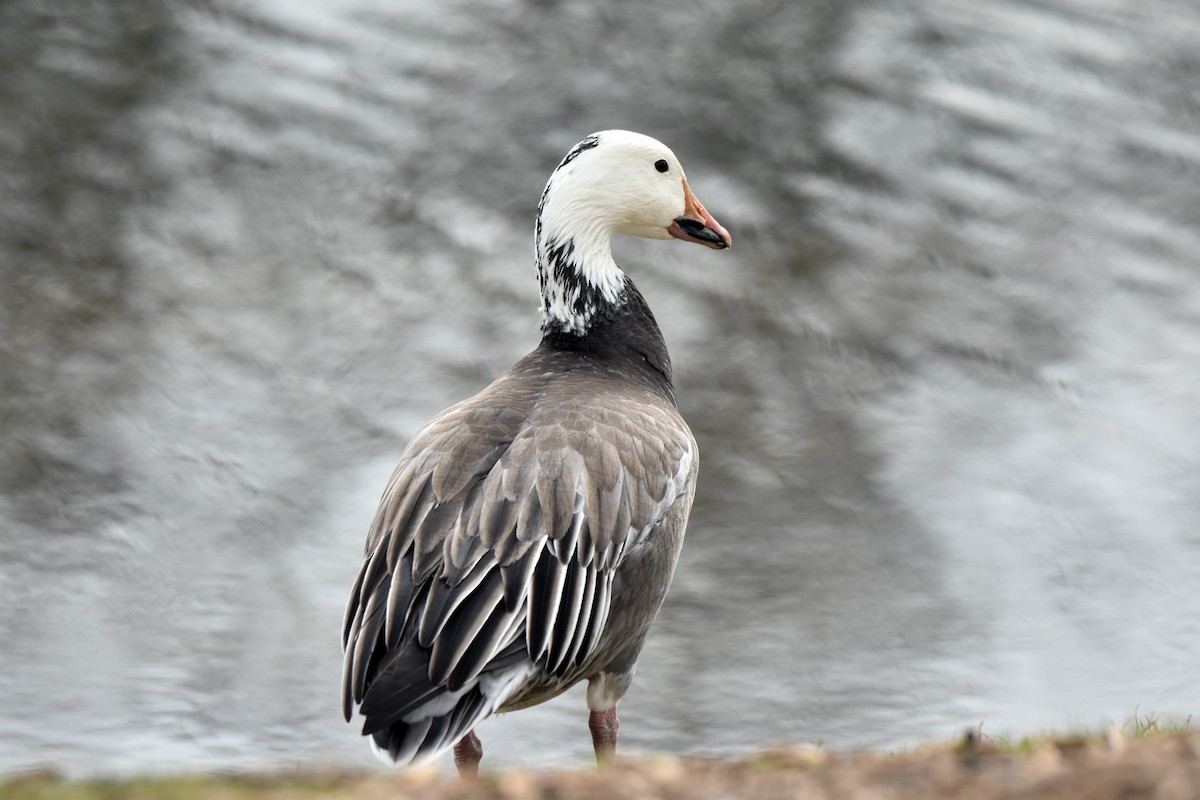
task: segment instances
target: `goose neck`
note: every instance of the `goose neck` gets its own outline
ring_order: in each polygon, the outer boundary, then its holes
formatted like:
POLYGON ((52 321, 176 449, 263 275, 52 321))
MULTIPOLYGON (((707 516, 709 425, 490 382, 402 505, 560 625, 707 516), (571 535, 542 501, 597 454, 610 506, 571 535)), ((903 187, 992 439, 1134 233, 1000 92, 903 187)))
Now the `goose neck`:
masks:
POLYGON ((611 232, 596 226, 582 226, 543 231, 539 217, 537 241, 537 267, 542 297, 542 332, 559 332, 584 335, 599 316, 606 316, 605 312, 623 304, 627 296, 627 277, 614 261, 611 250, 611 232))

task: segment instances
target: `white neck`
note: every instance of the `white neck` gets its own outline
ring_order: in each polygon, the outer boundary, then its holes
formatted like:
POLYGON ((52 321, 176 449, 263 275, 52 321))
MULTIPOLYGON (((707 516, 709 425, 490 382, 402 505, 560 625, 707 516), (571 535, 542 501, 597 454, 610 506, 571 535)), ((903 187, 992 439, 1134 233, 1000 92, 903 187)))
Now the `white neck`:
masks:
POLYGON ((549 185, 538 213, 535 241, 538 274, 542 297, 542 329, 544 333, 555 331, 581 335, 587 332, 597 314, 605 305, 618 306, 624 303, 626 296, 626 276, 616 264, 611 253, 611 230, 599 224, 585 224, 589 216, 577 204, 555 203, 549 185))

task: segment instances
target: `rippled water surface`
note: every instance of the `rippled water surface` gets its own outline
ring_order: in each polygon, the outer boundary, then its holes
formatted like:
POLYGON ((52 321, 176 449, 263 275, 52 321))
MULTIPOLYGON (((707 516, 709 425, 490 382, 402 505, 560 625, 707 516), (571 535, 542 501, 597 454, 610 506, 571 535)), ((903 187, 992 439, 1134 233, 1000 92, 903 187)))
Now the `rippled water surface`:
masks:
MULTIPOLYGON (((118 2, 53 5, 21 0, 0 7, 0 629, 0 774, 43 765, 74 773, 376 763, 338 711, 340 617, 378 494, 407 437, 432 413, 481 387, 537 342, 531 218, 544 181, 567 147, 592 130, 623 126, 659 136, 683 158, 693 187, 738 242, 728 255, 664 242, 620 241, 617 254, 652 303, 673 351, 682 407, 702 447, 701 481, 682 566, 622 711, 623 748, 637 752, 735 753, 784 741, 821 741, 835 748, 898 748, 980 724, 995 734, 1121 720, 1137 708, 1184 715, 1200 710, 1200 170, 1200 5, 1180 1, 693 3, 685 14, 628 2, 118 2)), ((579 691, 480 728, 492 764, 576 764, 591 758, 579 691)))

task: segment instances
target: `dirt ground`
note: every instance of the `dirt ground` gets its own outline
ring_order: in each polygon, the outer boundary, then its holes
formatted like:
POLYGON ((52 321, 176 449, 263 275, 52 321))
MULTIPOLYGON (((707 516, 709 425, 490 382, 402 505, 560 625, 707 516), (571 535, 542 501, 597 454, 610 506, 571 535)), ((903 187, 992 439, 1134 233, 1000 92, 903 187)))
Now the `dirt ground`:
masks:
POLYGON ((153 798, 241 800, 245 798, 316 798, 324 800, 606 800, 613 797, 641 800, 773 800, 780 798, 859 800, 938 800, 942 798, 1062 800, 1200 800, 1200 733, 1188 732, 1128 740, 1118 732, 1097 739, 1045 741, 1025 753, 1008 752, 969 739, 955 746, 942 746, 904 754, 840 756, 813 748, 784 748, 733 761, 664 758, 619 760, 604 770, 486 773, 474 782, 463 782, 428 771, 347 775, 343 773, 215 778, 170 778, 112 782, 72 783, 38 775, 0 785, 0 799, 40 800, 110 798, 148 799, 153 798))
POLYGON ((1127 741, 1122 738, 1048 743, 1029 754, 1012 754, 972 743, 895 756, 865 755, 844 758, 814 749, 779 749, 733 763, 673 759, 623 761, 606 770, 551 773, 512 772, 485 776, 472 787, 430 776, 410 775, 363 789, 354 798, 484 798, 500 800, 568 798, 583 800, 610 798, 724 800, 728 798, 771 800, 777 798, 927 800, 942 798, 1036 798, 1040 800, 1096 800, 1144 798, 1159 800, 1193 800, 1200 797, 1200 735, 1192 734, 1127 741))

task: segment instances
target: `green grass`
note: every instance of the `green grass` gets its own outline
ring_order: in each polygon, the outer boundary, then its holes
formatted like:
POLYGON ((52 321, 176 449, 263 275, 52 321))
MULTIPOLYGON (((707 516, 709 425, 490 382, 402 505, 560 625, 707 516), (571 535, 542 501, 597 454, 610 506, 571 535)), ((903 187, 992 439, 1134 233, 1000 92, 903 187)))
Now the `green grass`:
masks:
POLYGON ((1015 738, 1000 736, 991 736, 983 731, 983 725, 975 732, 978 741, 992 746, 1001 751, 1021 755, 1028 755, 1048 744, 1063 746, 1080 745, 1089 740, 1109 737, 1115 729, 1127 739, 1136 740, 1160 734, 1185 733, 1194 732, 1191 715, 1184 717, 1168 716, 1136 712, 1120 726, 1113 725, 1101 730, 1084 728, 1072 730, 1062 733, 1033 734, 1015 738))

